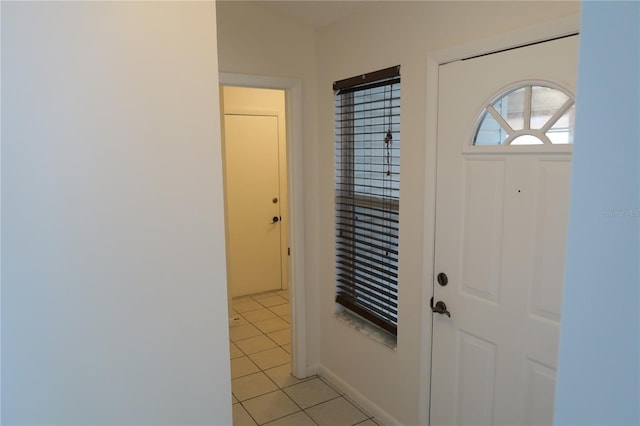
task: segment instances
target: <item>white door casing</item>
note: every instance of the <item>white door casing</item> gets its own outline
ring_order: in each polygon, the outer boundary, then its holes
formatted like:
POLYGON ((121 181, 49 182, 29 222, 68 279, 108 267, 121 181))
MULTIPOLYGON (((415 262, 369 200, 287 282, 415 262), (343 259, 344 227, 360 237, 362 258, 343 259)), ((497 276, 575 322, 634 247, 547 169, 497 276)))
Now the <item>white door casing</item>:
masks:
POLYGON ((228 278, 234 297, 274 290, 282 289, 280 226, 281 228, 278 132, 278 117, 265 115, 225 114, 225 177, 226 191, 228 262, 228 278))
POLYGON ((445 301, 452 318, 434 313, 431 379, 431 424, 551 424, 552 418, 568 206, 571 146, 505 146, 489 147, 471 146, 478 117, 487 103, 516 82, 548 82, 574 93, 577 64, 577 36, 566 38, 440 66, 439 81, 435 274, 445 272, 449 283, 443 287, 434 280, 434 301, 445 301))

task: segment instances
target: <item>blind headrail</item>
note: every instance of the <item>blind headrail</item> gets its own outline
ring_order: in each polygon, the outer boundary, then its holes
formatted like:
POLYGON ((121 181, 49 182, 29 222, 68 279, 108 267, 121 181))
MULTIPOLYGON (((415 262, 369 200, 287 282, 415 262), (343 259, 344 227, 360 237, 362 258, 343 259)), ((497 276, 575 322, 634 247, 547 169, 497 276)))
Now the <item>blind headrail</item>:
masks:
POLYGON ((374 82, 378 82, 384 79, 389 79, 400 76, 400 65, 395 66, 349 78, 333 82, 333 91, 339 91, 345 89, 354 88, 374 82))

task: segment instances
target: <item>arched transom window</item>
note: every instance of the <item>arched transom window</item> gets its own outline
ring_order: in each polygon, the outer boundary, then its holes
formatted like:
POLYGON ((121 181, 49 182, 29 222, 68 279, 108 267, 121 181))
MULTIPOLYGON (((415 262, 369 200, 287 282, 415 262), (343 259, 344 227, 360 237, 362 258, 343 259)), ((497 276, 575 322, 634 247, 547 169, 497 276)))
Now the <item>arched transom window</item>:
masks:
POLYGON ((496 98, 483 110, 476 129, 473 144, 478 146, 513 145, 572 144, 574 139, 575 103, 573 97, 563 90, 543 85, 526 84, 510 90, 496 98))

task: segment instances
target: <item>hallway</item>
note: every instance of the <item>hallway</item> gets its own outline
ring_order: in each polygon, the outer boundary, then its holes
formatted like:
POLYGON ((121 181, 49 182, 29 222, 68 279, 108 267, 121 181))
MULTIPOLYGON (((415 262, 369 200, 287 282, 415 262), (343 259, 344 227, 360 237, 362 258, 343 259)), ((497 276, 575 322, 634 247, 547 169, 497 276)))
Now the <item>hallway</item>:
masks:
POLYGON ((377 425, 373 418, 366 414, 353 403, 338 389, 320 377, 314 376, 301 380, 294 378, 291 374, 290 310, 288 291, 278 291, 233 299, 229 326, 234 426, 268 425, 373 426, 377 425))

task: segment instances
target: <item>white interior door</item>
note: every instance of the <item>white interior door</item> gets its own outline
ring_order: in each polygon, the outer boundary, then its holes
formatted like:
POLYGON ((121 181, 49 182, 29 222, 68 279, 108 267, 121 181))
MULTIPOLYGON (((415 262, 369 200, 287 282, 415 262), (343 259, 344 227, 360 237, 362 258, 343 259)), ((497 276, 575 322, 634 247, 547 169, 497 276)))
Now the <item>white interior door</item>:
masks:
POLYGON ((281 258, 281 227, 280 198, 278 120, 278 116, 246 115, 235 115, 225 114, 224 120, 225 138, 225 175, 226 191, 228 278, 233 297, 263 292, 282 288, 281 258))
MULTIPOLYGON (((527 82, 565 88, 568 93, 575 93, 575 78, 577 67, 577 36, 442 65, 439 71, 438 152, 434 302, 444 302, 450 315, 433 313, 431 405, 431 425, 491 425, 552 424, 557 354, 570 181, 571 145, 473 145, 477 124, 485 107, 500 94, 527 82), (441 285, 436 278, 440 272, 447 275, 446 285, 441 285)), ((501 124, 510 125, 512 133, 527 133, 529 124, 518 123, 517 117, 485 126, 482 131, 500 131, 501 124)), ((531 90, 522 90, 523 114, 530 114, 531 90)))

